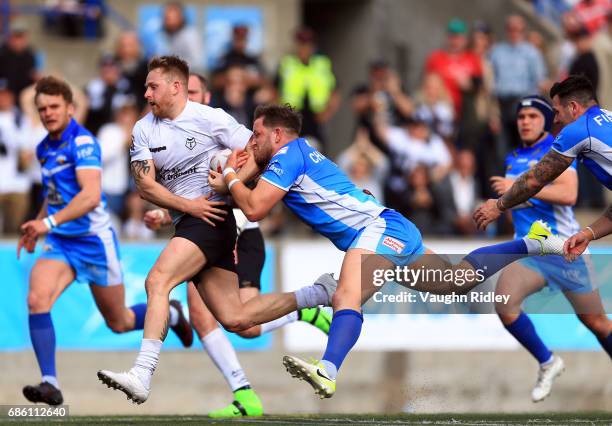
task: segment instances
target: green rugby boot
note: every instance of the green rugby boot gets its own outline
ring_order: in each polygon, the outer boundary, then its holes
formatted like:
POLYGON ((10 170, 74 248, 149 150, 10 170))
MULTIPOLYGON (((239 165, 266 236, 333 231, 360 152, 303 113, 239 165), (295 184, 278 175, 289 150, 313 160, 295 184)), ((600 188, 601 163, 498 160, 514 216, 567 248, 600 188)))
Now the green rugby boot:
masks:
POLYGON ((263 415, 263 407, 259 398, 253 389, 249 387, 245 389, 239 389, 234 392, 234 401, 224 408, 210 412, 208 416, 212 418, 252 417, 258 417, 263 415))

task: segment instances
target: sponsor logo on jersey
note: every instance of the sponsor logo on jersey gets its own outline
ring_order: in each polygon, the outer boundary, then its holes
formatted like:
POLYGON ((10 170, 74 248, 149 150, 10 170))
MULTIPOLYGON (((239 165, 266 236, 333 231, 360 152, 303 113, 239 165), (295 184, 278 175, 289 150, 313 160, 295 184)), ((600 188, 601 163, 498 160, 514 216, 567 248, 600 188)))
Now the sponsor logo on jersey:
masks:
POLYGON ((164 151, 168 148, 166 146, 163 146, 159 147, 149 148, 150 152, 153 153, 162 152, 160 151, 164 151))
POLYGON ((75 139, 75 143, 77 147, 80 146, 88 144, 93 144, 94 142, 93 138, 91 136, 85 135, 80 135, 82 136, 77 136, 75 139))
POLYGON ((58 155, 56 159, 57 163, 61 165, 65 163, 67 160, 66 156, 62 155, 58 155))
POLYGON ((282 176, 284 172, 278 165, 273 164, 269 164, 268 169, 269 170, 280 176, 282 176))
POLYGON ((394 238, 388 236, 383 239, 383 240, 382 244, 388 247, 394 251, 399 254, 401 254, 405 247, 405 244, 398 240, 394 238))
POLYGON ((196 141, 194 137, 188 137, 186 140, 185 145, 189 150, 193 150, 196 145, 196 141))
POLYGON ((160 176, 161 180, 170 181, 187 175, 196 174, 199 169, 195 165, 190 168, 184 171, 177 167, 174 168, 167 171, 160 171, 160 176))
POLYGON ((279 149, 275 155, 279 155, 286 154, 289 148, 288 146, 285 146, 280 149, 279 149))
POLYGON ((135 139, 133 135, 131 136, 130 151, 130 152, 134 152, 136 148, 135 147, 135 139))

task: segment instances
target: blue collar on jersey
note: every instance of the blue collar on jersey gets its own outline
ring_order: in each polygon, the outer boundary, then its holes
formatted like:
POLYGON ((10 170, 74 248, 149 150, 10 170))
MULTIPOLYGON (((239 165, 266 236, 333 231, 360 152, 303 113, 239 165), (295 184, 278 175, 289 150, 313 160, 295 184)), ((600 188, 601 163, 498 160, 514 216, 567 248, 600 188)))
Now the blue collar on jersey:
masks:
MULTIPOLYGON (((73 119, 72 117, 67 126, 61 134, 59 140, 60 141, 64 141, 68 140, 71 135, 77 130, 78 126, 78 124, 74 118, 73 119)), ((49 140, 57 141, 54 139, 49 138, 49 140)))
POLYGON ((69 141, 71 137, 75 136, 78 130, 79 126, 75 119, 71 118, 70 122, 61 134, 59 139, 51 139, 50 135, 47 135, 43 141, 48 147, 51 143, 51 146, 55 147, 59 144, 69 141))

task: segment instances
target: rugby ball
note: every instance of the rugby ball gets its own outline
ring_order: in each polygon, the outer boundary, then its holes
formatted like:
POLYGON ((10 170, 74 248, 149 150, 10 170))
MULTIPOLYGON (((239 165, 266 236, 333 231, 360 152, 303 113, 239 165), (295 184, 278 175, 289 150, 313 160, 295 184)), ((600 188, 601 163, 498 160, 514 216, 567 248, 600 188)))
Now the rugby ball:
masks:
POLYGON ((228 157, 232 154, 232 150, 228 149, 224 149, 215 153, 212 158, 210 164, 210 169, 215 171, 221 173, 225 167, 228 157))

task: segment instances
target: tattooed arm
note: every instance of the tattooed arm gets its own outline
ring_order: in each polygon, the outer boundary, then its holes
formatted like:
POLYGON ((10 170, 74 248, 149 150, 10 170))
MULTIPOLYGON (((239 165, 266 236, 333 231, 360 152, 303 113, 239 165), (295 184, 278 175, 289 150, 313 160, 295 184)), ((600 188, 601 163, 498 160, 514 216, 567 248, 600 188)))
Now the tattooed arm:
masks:
POLYGON ((474 212, 473 218, 479 229, 484 230, 488 224, 497 219, 501 214, 504 211, 526 201, 541 190, 545 185, 551 182, 555 179, 569 167, 574 159, 563 155, 551 149, 533 168, 519 177, 500 199, 489 199, 474 212))
POLYGON ((227 212, 218 208, 226 203, 209 201, 207 195, 191 200, 175 195, 155 180, 155 168, 152 160, 133 160, 130 165, 130 169, 140 195, 144 199, 158 206, 185 213, 201 219, 214 226, 214 223, 209 219, 219 220, 223 220, 227 212))

